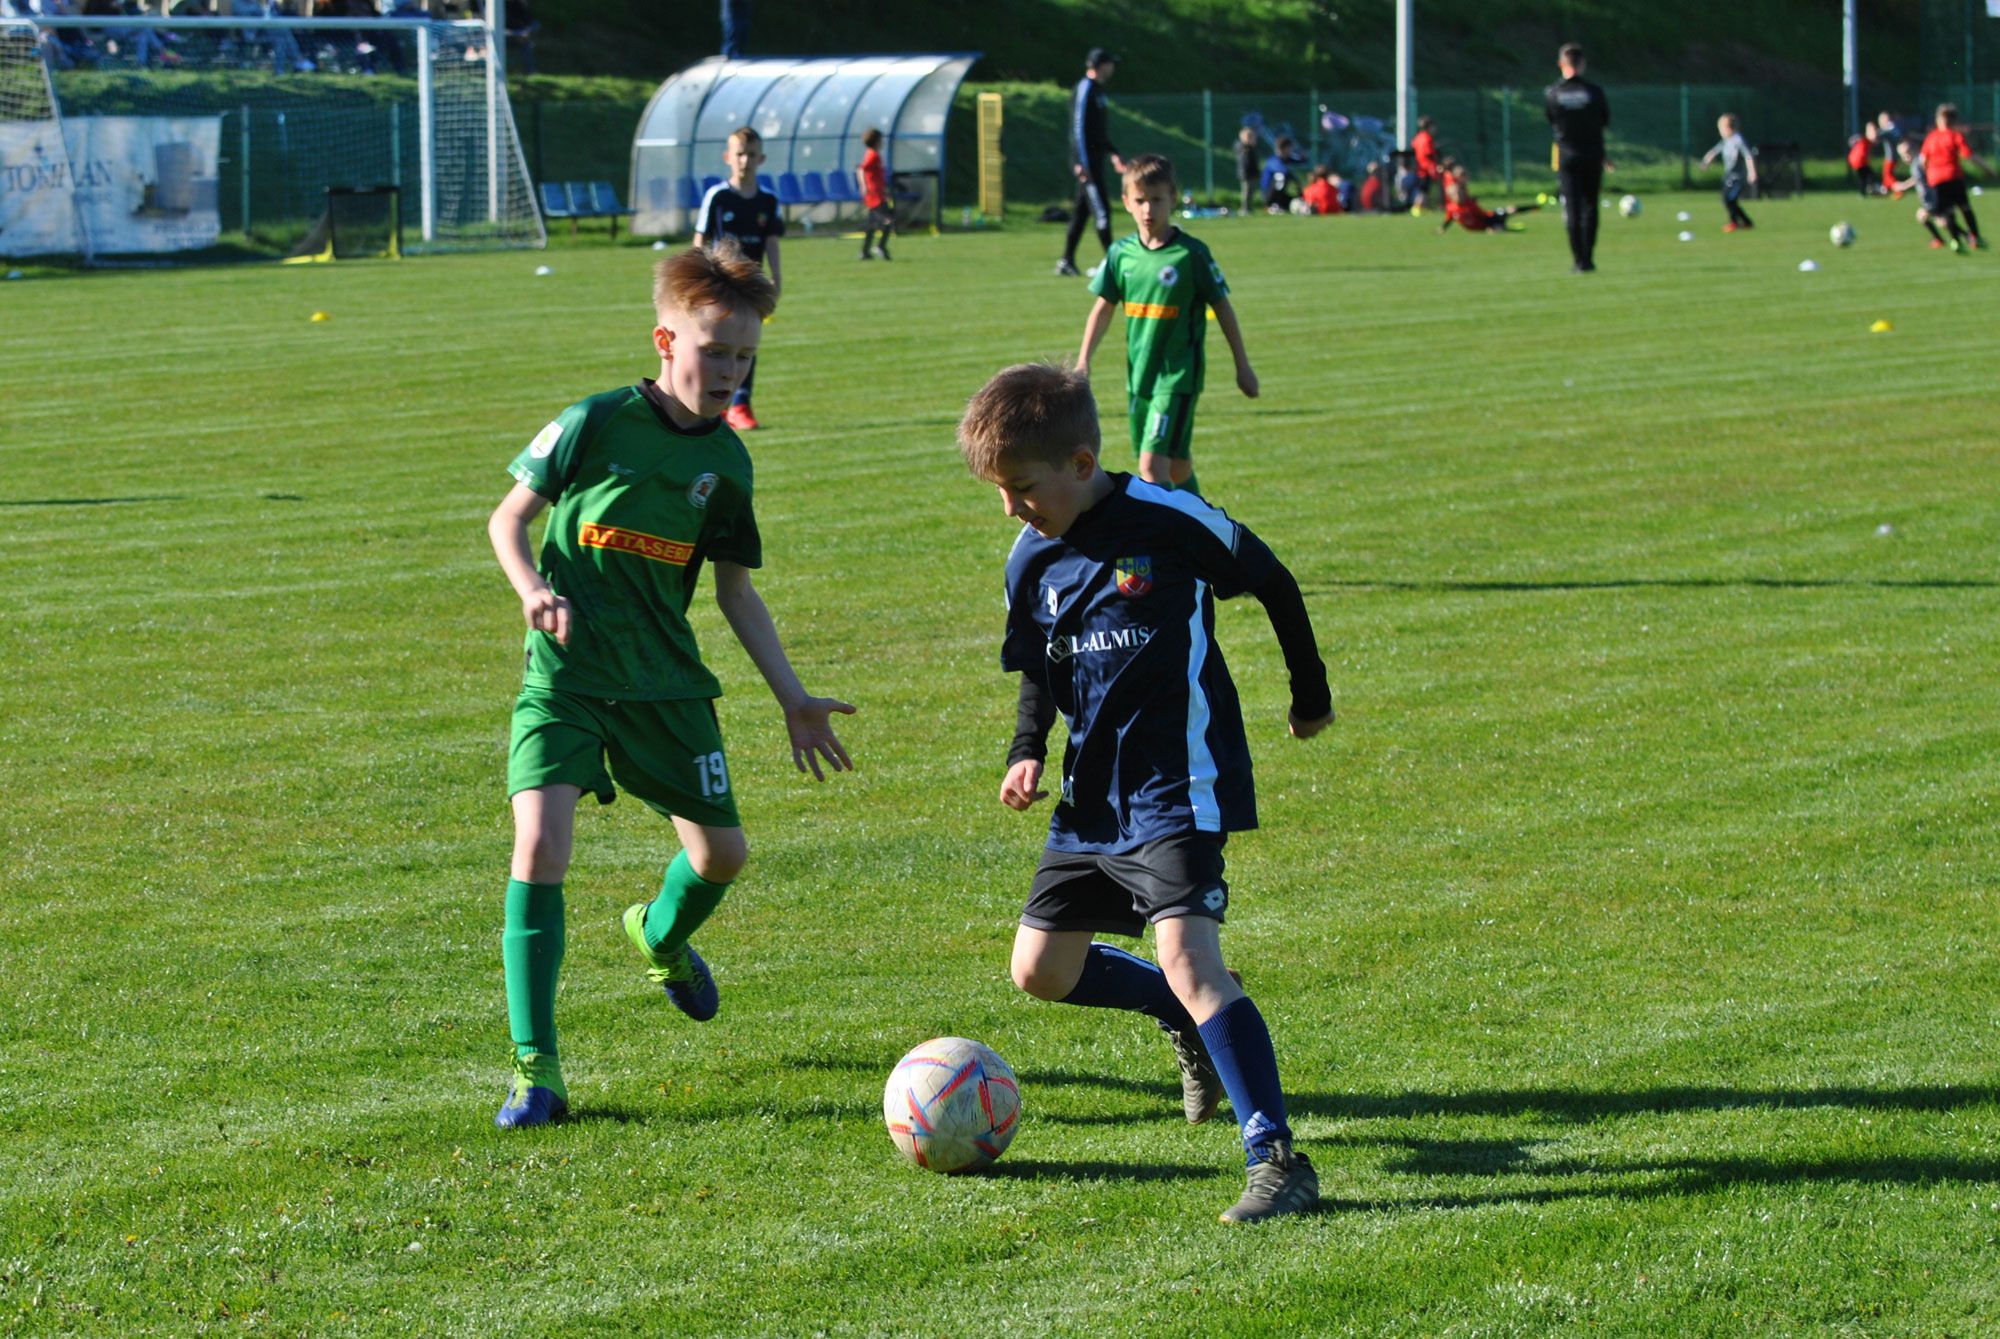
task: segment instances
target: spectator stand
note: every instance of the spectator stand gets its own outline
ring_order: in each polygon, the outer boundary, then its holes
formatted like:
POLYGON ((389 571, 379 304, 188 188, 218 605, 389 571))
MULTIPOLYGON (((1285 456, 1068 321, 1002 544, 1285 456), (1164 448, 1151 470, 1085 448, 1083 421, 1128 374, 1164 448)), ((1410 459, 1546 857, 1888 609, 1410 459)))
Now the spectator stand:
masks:
POLYGON ((945 165, 946 124, 956 92, 980 52, 735 60, 713 56, 663 81, 640 120, 633 142, 631 180, 634 234, 656 236, 689 232, 706 182, 717 179, 728 134, 746 124, 761 134, 767 159, 761 176, 791 220, 809 225, 860 216, 862 208, 855 172, 863 153, 860 136, 871 127, 883 131, 882 150, 896 200, 900 226, 934 225, 945 165))

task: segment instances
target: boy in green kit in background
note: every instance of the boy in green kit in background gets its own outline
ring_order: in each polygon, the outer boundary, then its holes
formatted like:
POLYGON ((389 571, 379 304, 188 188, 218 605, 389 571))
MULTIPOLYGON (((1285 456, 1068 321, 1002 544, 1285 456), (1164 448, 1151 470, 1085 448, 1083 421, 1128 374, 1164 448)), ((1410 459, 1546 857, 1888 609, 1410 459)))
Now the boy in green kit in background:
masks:
POLYGON ((1088 375, 1092 356, 1120 305, 1127 319, 1127 389, 1131 436, 1142 480, 1200 493, 1191 460, 1192 410, 1203 383, 1205 325, 1210 308, 1234 357, 1236 384, 1247 398, 1259 395, 1259 383, 1247 357, 1224 277, 1206 246, 1172 223, 1177 190, 1170 161, 1149 153, 1128 161, 1123 180, 1123 203, 1138 225, 1138 233, 1117 241, 1089 286, 1097 299, 1088 316, 1076 369, 1088 375))
POLYGON ((654 293, 659 377, 578 401, 545 427, 509 467, 516 483, 492 515, 488 533, 528 624, 523 687, 514 709, 507 779, 516 830, 502 941, 514 1059, 514 1083, 494 1122, 503 1129, 547 1124, 569 1110, 555 1042, 554 1001, 564 942, 562 883, 569 863, 576 805, 586 791, 609 804, 617 784, 672 821, 681 843, 656 898, 627 909, 623 924, 655 981, 685 1015, 706 1022, 720 1006, 714 980, 688 941, 748 859, 713 703, 722 688, 701 660, 686 614, 704 562, 713 564, 717 605, 782 707, 796 767, 824 780, 821 759, 835 771, 852 768, 829 715, 855 711, 848 703, 808 695, 792 669, 749 571, 761 565, 761 543, 752 507, 752 463, 739 438, 720 420, 755 356, 763 319, 775 308, 775 285, 733 243, 674 254, 656 268, 654 293), (538 565, 529 546, 528 525, 551 508, 538 565))

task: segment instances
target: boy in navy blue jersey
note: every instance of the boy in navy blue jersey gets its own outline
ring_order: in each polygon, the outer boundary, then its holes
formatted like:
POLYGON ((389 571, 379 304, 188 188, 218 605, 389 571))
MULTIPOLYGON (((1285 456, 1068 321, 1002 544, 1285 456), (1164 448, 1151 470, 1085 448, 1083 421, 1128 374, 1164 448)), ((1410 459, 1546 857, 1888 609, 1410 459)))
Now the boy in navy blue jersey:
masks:
POLYGON ((1171 1036, 1182 1072, 1185 1112, 1191 1124, 1206 1121, 1228 1094, 1248 1157, 1247 1191, 1221 1218, 1242 1223, 1310 1209, 1318 1200, 1318 1179, 1307 1157, 1294 1150, 1271 1039, 1261 1015, 1221 958, 1218 933, 1229 900, 1222 855, 1227 834, 1257 826, 1250 759, 1236 692, 1214 638, 1214 600, 1250 592, 1266 605, 1292 680, 1291 734, 1309 739, 1333 720, 1330 690, 1301 594, 1289 572, 1254 534, 1196 496, 1100 469, 1097 409, 1083 372, 1027 363, 1001 371, 971 400, 958 432, 960 449, 972 473, 999 488, 1006 514, 1024 523, 1006 565, 1008 610, 1001 666, 1021 673, 1018 724, 1000 800, 1018 811, 1038 802, 1048 734, 1059 710, 1069 726, 1060 797, 1015 941, 1011 971, 1018 986, 1041 999, 1146 1013, 1171 1036), (1099 933, 1137 936, 1155 926, 1159 966, 1094 940, 1099 933))
MULTIPOLYGON (((731 132, 724 156, 731 176, 707 190, 697 211, 692 242, 694 248, 710 247, 725 237, 734 241, 747 259, 760 265, 768 264, 773 291, 782 292, 779 240, 786 229, 777 197, 760 186, 757 173, 765 160, 760 133, 747 125, 731 132)), ((724 415, 725 423, 738 432, 760 428, 750 403, 757 365, 754 358, 724 415)))

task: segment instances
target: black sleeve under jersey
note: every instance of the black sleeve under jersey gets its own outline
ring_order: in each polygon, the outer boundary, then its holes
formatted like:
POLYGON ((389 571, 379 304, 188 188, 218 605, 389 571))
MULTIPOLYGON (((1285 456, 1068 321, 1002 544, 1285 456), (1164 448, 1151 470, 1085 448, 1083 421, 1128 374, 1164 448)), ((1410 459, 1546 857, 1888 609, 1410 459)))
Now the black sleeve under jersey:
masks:
POLYGON ((1022 761, 1046 762, 1047 742, 1057 714, 1053 698, 1030 675, 1023 673, 1020 679, 1016 731, 1007 756, 1007 764, 1009 768, 1022 761))
POLYGON ((1272 568, 1251 592, 1264 606, 1280 645, 1289 675, 1293 713, 1302 720, 1318 720, 1332 713, 1333 707, 1326 669, 1318 651, 1315 634, 1295 577, 1280 563, 1274 563, 1272 568))

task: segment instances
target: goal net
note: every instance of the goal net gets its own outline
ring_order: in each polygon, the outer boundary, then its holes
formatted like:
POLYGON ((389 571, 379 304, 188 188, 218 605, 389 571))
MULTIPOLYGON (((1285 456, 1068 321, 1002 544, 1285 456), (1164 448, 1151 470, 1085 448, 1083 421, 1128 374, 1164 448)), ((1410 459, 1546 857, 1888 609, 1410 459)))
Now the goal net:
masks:
POLYGON ((16 197, 18 184, 35 183, 37 230, 0 232, 0 255, 71 254, 95 261, 179 252, 285 255, 298 249, 326 212, 329 188, 397 187, 407 253, 544 245, 546 240, 504 83, 491 61, 484 24, 397 20, 162 19, 120 17, 0 24, 0 228, 29 205, 16 197))

